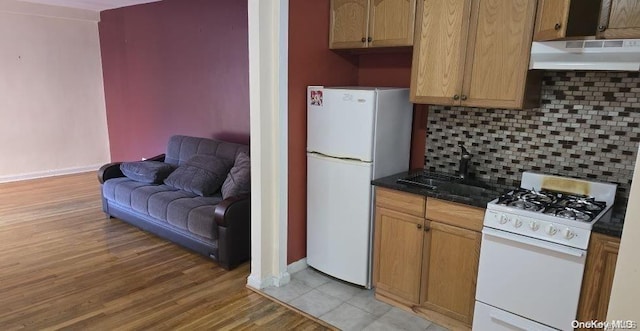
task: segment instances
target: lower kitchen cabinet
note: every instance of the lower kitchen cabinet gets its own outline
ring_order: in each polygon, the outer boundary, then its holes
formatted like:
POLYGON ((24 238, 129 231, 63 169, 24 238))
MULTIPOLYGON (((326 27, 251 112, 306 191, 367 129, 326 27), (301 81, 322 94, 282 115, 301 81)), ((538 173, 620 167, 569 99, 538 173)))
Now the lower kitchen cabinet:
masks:
POLYGON ((424 284, 422 292, 422 306, 470 325, 472 321, 480 249, 481 233, 474 231, 432 221, 428 221, 430 237, 430 247, 423 266, 423 278, 424 284))
POLYGON ((424 219, 385 208, 375 207, 375 222, 374 283, 378 291, 385 292, 388 296, 413 304, 419 304, 419 296, 422 259, 423 235, 423 227, 424 219))
POLYGON ((597 233, 592 233, 589 244, 584 274, 578 311, 578 320, 583 321, 597 320, 605 322, 607 313, 617 259, 620 242, 619 238, 609 236, 597 233))
POLYGON ((376 194, 374 249, 374 284, 378 298, 419 314, 437 323, 452 329, 469 329, 472 322, 481 237, 480 231, 482 224, 484 209, 377 187, 376 194), (418 210, 424 211, 422 218, 415 215, 418 210), (406 201, 413 201, 410 206, 406 201))

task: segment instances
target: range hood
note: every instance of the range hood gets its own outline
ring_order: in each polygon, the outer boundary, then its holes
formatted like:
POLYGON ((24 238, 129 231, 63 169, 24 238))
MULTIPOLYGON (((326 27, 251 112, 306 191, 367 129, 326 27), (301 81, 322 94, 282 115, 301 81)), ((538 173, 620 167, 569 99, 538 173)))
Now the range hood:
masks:
POLYGON ((615 71, 640 71, 640 39, 620 39, 618 40, 577 40, 563 41, 533 42, 531 50, 530 69, 561 70, 592 70, 615 71))

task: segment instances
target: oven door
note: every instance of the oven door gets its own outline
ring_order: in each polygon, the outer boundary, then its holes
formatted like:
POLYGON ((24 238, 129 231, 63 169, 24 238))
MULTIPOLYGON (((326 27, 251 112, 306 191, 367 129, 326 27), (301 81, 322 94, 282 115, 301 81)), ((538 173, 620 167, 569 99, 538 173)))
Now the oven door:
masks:
MULTIPOLYGON (((484 226, 482 240, 476 292, 476 300, 509 313, 561 330, 573 330, 571 325, 576 316, 586 256, 586 251, 562 245, 490 228, 484 226)), ((473 318, 485 319, 482 315, 473 318)))

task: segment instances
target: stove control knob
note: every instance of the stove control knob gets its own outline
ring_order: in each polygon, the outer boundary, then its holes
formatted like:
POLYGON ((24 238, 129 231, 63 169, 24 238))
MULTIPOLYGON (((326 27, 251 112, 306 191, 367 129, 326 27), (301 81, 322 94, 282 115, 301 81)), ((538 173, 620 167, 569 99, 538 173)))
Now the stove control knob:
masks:
POLYGON ((501 224, 506 224, 509 220, 509 218, 505 215, 501 215, 499 222, 501 224))
POLYGON ((516 218, 513 224, 514 228, 520 228, 522 225, 522 221, 520 219, 516 218))
POLYGON ((557 229, 552 225, 549 225, 546 230, 547 234, 551 236, 555 235, 557 233, 557 229))
POLYGON ((532 220, 529 224, 530 229, 533 231, 537 231, 540 227, 540 226, 537 222, 533 221, 532 220))
POLYGON ((572 239, 575 235, 575 233, 568 228, 563 231, 563 233, 564 237, 568 240, 572 239))

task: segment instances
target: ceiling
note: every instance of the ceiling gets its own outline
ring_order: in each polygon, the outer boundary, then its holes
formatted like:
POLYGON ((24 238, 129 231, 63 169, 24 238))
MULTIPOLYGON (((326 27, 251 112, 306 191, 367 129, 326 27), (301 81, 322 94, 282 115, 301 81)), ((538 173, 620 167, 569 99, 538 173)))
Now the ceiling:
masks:
POLYGON ((140 4, 160 1, 162 0, 21 0, 23 1, 59 6, 98 11, 140 4))

